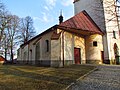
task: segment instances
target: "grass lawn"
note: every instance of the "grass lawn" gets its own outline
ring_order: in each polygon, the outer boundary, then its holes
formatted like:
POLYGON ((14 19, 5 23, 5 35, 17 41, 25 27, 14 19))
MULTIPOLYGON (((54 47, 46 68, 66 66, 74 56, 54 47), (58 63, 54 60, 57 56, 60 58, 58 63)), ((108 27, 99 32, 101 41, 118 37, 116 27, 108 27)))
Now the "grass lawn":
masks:
POLYGON ((86 73, 95 68, 96 67, 91 66, 79 65, 73 65, 62 68, 53 68, 43 67, 27 66, 19 66, 5 65, 1 65, 0 68, 0 90, 60 90, 66 88, 69 84, 73 82, 81 76, 82 76, 86 73))

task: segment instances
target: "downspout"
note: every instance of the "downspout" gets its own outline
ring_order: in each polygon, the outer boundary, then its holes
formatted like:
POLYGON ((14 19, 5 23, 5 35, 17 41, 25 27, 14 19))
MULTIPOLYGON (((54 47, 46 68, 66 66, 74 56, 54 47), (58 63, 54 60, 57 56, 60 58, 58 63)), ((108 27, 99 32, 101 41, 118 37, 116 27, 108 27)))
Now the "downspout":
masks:
POLYGON ((62 46, 63 56, 62 54, 63 58, 63 68, 64 66, 64 30, 62 33, 62 46))
MULTIPOLYGON (((64 66, 64 30, 62 30, 62 50, 63 54, 62 52, 63 56, 62 54, 63 58, 63 68, 64 66)), ((59 18, 59 23, 60 25, 63 21, 62 10, 61 10, 59 18)))

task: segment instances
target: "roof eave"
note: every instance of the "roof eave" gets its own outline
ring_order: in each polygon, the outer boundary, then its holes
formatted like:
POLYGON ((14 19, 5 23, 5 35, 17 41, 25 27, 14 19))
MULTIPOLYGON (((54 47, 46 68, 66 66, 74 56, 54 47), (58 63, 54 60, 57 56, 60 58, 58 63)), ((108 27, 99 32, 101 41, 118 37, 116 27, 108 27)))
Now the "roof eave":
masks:
POLYGON ((56 25, 52 26, 52 27, 48 29, 36 36, 31 39, 25 43, 21 45, 20 46, 20 47, 24 47, 24 46, 29 44, 29 43, 37 38, 42 36, 43 35, 52 31, 55 30, 58 25, 56 25))
POLYGON ((78 28, 70 28, 71 27, 59 26, 58 24, 57 28, 64 30, 74 32, 76 31, 76 32, 79 32, 79 34, 81 34, 82 35, 83 34, 83 36, 92 35, 92 34, 100 34, 100 35, 104 35, 104 33, 100 31, 99 32, 89 31, 89 30, 83 30, 78 28), (85 33, 87 33, 85 34, 85 33), (83 33, 84 33, 84 34, 83 33))
POLYGON ((79 1, 80 0, 74 0, 73 4, 74 3, 75 3, 79 1))

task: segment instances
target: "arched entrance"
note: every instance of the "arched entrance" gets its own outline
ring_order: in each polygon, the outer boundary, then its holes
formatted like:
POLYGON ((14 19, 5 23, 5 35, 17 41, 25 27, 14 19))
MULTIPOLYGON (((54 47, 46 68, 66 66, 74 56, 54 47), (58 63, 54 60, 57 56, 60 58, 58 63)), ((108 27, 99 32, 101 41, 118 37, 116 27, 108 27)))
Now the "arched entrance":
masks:
POLYGON ((114 45, 114 52, 116 64, 119 64, 120 62, 119 49, 116 43, 114 45))

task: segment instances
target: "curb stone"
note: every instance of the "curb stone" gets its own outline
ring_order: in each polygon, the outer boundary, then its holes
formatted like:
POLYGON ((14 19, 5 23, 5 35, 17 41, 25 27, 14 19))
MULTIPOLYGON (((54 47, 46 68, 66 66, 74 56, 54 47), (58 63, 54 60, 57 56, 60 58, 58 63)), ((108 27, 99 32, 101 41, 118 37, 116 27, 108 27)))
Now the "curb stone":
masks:
POLYGON ((76 80, 76 82, 74 82, 69 85, 64 89, 62 90, 67 90, 73 85, 78 81, 85 78, 87 76, 93 72, 99 69, 97 68, 96 68, 92 70, 82 76, 76 80))

